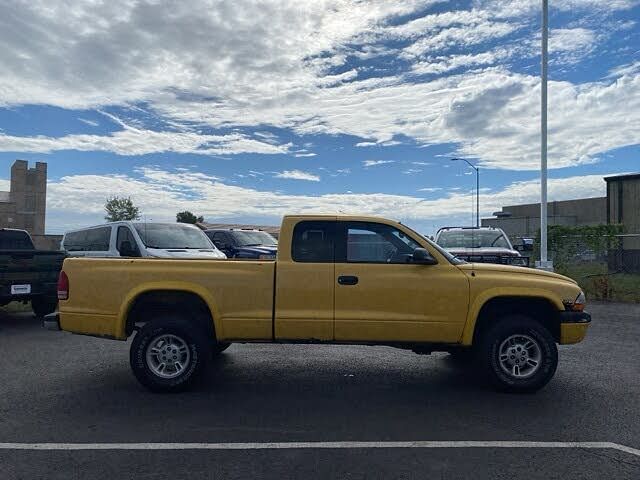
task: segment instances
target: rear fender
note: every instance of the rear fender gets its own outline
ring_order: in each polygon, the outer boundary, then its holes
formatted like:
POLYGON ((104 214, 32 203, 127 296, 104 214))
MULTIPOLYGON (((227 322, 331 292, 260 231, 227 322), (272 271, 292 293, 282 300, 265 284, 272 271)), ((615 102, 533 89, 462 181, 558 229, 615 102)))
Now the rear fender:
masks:
POLYGON ((222 336, 222 323, 219 319, 221 318, 214 298, 210 291, 197 284, 186 282, 149 282, 137 286, 129 292, 122 303, 118 316, 118 322, 116 328, 116 338, 121 339, 126 339, 127 335, 126 330, 127 318, 132 307, 139 296, 146 293, 151 293, 155 291, 171 291, 189 293, 199 296, 208 307, 211 314, 215 331, 222 336))

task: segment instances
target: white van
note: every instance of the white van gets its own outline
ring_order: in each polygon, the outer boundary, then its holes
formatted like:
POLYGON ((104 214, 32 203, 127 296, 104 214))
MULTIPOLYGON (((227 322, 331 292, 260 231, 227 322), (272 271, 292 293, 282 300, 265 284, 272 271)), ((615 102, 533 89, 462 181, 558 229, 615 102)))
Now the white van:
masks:
POLYGON ((203 258, 220 259, 227 258, 225 254, 216 248, 204 232, 195 225, 180 223, 152 223, 128 221, 119 221, 67 232, 63 237, 60 247, 71 257, 146 257, 169 258, 203 258))

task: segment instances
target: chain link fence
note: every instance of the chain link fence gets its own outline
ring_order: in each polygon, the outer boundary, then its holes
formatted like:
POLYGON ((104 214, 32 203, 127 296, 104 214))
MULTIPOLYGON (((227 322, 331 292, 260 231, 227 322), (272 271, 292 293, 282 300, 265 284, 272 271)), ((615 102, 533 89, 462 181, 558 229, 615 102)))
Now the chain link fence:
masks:
MULTIPOLYGON (((618 301, 640 302, 640 234, 636 233, 622 234, 601 235, 595 242, 593 236, 577 235, 556 235, 549 245, 549 257, 553 262, 555 272, 571 277, 578 282, 590 299, 618 301)), ((531 263, 532 267, 539 255, 535 250, 531 263)))

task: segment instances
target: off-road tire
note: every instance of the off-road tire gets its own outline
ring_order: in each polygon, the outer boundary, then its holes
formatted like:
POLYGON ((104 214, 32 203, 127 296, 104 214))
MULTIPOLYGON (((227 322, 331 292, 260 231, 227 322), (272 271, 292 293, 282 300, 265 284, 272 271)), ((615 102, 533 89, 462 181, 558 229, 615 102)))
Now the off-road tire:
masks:
POLYGON ((515 314, 505 316, 501 318, 484 332, 479 339, 477 354, 479 361, 479 366, 488 379, 498 390, 513 393, 532 393, 544 387, 554 375, 558 364, 558 353, 556 343, 552 335, 544 325, 524 315, 515 314), (507 350, 510 358, 505 359, 503 350, 503 359, 501 363, 500 348, 511 348, 505 342, 509 339, 520 335, 531 339, 536 343, 539 350, 539 366, 528 377, 519 378, 514 374, 505 372, 509 367, 504 363, 510 359, 511 351, 507 350))
POLYGON ((198 325, 190 322, 188 318, 175 314, 167 314, 156 318, 146 323, 135 335, 130 350, 130 365, 135 376, 140 383, 153 392, 162 393, 180 392, 187 389, 204 373, 212 355, 211 341, 198 325), (188 347, 188 364, 183 367, 183 371, 172 378, 164 378, 155 372, 149 364, 147 353, 151 343, 163 335, 171 335, 178 338, 188 347))

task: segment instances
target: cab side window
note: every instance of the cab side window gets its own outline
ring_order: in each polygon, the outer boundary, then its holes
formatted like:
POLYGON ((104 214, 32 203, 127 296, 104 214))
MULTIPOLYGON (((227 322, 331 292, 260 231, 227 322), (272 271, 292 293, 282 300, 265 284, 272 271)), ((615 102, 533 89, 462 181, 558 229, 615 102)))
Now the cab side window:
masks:
POLYGON ((232 245, 227 235, 223 232, 215 232, 212 239, 213 243, 219 248, 232 245))
POLYGON ((346 234, 346 261, 353 263, 410 263, 415 249, 421 247, 418 243, 399 230, 389 225, 365 222, 347 222, 345 226, 346 234))
POLYGON ((116 248, 121 256, 125 256, 129 257, 134 256, 141 256, 136 242, 130 229, 124 226, 119 226, 117 233, 116 248))
POLYGON ((294 229, 292 241, 292 257, 294 261, 299 262, 324 263, 333 263, 335 256, 335 222, 327 221, 302 221, 297 224, 294 229))

